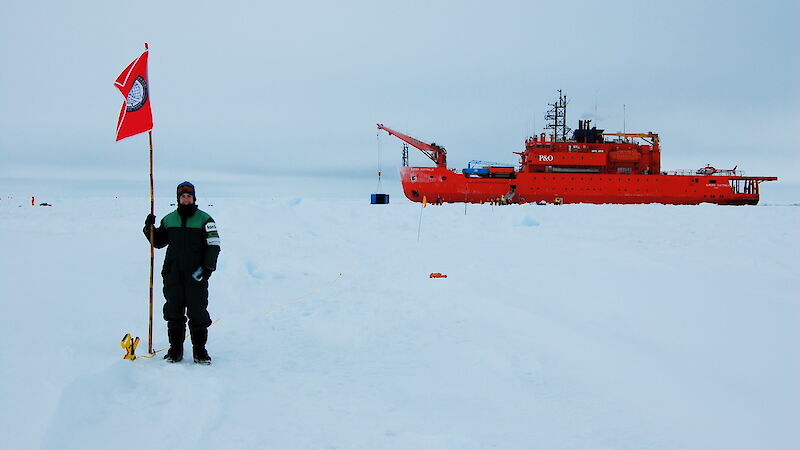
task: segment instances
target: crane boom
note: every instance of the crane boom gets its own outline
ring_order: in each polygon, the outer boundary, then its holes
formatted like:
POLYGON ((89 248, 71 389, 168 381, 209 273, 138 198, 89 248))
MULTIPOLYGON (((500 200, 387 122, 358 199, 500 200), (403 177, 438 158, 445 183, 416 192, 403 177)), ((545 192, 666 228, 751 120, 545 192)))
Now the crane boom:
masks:
POLYGON ((377 129, 385 131, 389 134, 394 136, 401 140, 418 149, 434 162, 437 167, 442 167, 446 168, 446 151, 444 147, 439 146, 434 143, 429 144, 412 137, 396 131, 387 127, 382 124, 377 124, 377 129))

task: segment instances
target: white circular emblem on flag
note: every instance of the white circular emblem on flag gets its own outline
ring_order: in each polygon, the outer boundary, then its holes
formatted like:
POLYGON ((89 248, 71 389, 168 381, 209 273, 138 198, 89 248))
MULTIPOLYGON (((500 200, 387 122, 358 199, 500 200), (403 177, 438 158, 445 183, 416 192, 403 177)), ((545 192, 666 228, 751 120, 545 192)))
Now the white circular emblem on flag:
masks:
POLYGON ((133 85, 126 99, 126 111, 131 112, 136 111, 141 108, 148 98, 148 93, 147 82, 142 76, 138 76, 133 85))

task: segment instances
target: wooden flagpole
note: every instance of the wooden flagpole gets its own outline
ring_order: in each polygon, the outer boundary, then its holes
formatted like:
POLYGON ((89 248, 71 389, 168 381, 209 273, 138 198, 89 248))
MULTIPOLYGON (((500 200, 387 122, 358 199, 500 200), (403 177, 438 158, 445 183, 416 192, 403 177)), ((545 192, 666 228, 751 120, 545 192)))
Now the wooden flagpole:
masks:
MULTIPOLYGON (((155 224, 151 224, 149 236, 150 244, 150 264, 149 287, 149 313, 148 336, 148 353, 152 355, 155 353, 153 346, 152 332, 153 330, 153 290, 154 268, 154 232, 155 224)), ((150 214, 154 215, 154 193, 153 170, 153 150, 152 129, 148 131, 149 143, 149 157, 150 195, 150 214)), ((149 45, 145 42, 145 49, 149 51, 149 45)))
MULTIPOLYGON (((154 232, 155 224, 152 224, 150 228, 150 265, 149 288, 149 315, 148 338, 148 352, 153 355, 154 353, 152 337, 153 325, 153 289, 154 267, 154 232)), ((148 131, 149 138, 150 160, 150 213, 154 215, 154 194, 153 171, 153 151, 152 130, 148 131)))

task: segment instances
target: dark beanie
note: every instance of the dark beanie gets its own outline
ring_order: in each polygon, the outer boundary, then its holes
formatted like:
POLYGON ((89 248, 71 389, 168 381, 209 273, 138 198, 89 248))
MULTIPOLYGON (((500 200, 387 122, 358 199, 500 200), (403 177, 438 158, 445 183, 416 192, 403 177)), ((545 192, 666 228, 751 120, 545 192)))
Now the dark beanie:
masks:
POLYGON ((194 185, 188 181, 184 181, 177 186, 177 198, 180 202, 180 198, 183 193, 188 193, 192 194, 193 199, 196 203, 196 198, 195 189, 194 185))

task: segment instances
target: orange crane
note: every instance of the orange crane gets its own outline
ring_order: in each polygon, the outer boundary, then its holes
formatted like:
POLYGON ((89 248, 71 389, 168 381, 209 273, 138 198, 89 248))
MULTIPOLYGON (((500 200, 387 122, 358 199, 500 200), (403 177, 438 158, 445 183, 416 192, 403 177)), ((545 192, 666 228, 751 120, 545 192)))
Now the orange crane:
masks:
POLYGON ((435 163, 437 167, 446 168, 446 149, 434 143, 429 144, 384 126, 383 124, 377 124, 377 128, 380 130, 386 131, 387 133, 396 137, 414 147, 418 149, 422 152, 435 163))

